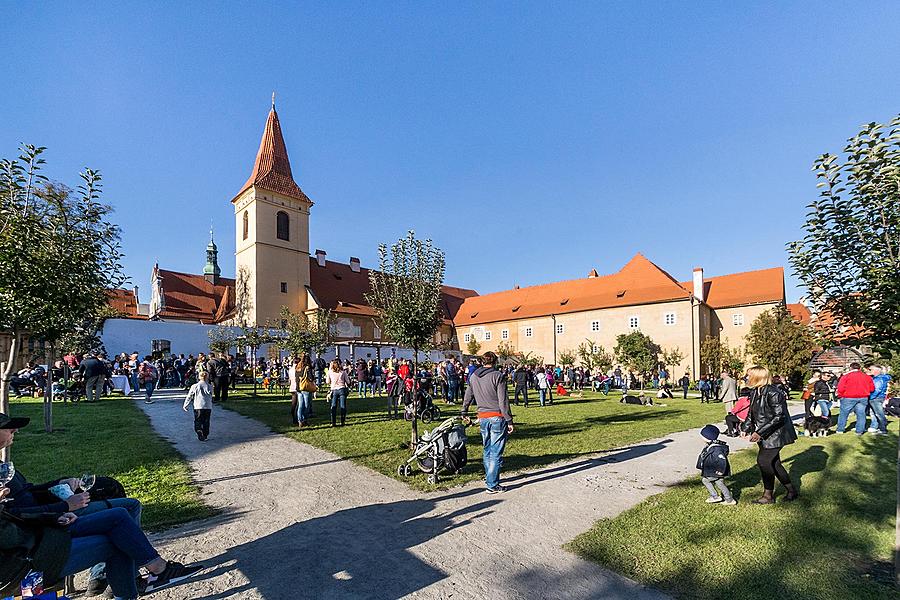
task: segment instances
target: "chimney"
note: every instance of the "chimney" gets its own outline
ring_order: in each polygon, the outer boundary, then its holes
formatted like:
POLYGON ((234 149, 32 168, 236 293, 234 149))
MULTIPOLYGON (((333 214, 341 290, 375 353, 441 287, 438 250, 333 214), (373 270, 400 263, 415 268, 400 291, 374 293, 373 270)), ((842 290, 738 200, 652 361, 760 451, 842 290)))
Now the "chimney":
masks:
POLYGON ((134 286, 132 291, 134 296, 136 306, 140 306, 139 293, 139 288, 138 286, 134 286))
POLYGON ((589 272, 588 277, 589 278, 598 278, 599 276, 598 271, 597 273, 596 269, 593 269, 589 272))
POLYGON ((693 295, 701 302, 705 302, 704 285, 704 273, 702 267, 698 267, 693 269, 693 295))
POLYGON ((355 257, 350 257, 350 265, 351 271, 355 273, 359 273, 360 271, 360 259, 355 257))
POLYGON ((316 249, 315 254, 318 266, 321 267, 326 267, 326 252, 320 249, 316 249))

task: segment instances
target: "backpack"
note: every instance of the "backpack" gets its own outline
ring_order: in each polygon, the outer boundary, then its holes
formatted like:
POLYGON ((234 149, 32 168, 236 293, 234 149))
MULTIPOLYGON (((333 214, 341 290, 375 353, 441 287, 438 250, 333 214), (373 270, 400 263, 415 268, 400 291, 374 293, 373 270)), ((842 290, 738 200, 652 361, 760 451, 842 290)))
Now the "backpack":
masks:
POLYGON ((97 476, 94 486, 90 490, 90 497, 92 501, 101 501, 126 497, 126 492, 124 486, 117 480, 111 477, 97 476))

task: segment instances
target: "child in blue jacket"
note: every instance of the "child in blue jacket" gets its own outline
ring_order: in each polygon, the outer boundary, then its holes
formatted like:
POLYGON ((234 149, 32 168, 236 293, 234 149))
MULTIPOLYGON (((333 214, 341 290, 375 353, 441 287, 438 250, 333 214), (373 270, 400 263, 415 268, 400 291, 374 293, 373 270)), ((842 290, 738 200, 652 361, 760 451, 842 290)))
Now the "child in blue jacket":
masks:
POLYGON ((730 464, 728 458, 729 448, 726 443, 718 440, 721 431, 714 425, 708 424, 702 428, 700 434, 708 442, 698 457, 696 466, 701 472, 702 477, 701 481, 709 492, 710 497, 706 499, 706 503, 720 503, 731 506, 737 504, 724 481, 725 477, 731 474, 730 464))

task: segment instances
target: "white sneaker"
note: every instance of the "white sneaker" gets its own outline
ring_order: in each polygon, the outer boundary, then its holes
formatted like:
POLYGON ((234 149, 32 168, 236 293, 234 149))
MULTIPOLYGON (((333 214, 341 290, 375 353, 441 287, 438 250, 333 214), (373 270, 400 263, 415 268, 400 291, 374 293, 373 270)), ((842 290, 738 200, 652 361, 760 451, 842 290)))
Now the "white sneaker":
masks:
POLYGON ((722 498, 717 496, 715 497, 709 497, 706 499, 706 503, 711 504, 718 503, 722 502, 722 498))
POLYGON ((723 505, 729 506, 733 506, 737 504, 736 500, 732 499, 728 500, 722 502, 723 505))
POLYGON ((870 433, 874 433, 878 431, 877 427, 871 427, 866 430, 870 433))
POLYGON ((804 430, 803 435, 806 437, 810 437, 811 435, 809 431, 808 430, 804 430))

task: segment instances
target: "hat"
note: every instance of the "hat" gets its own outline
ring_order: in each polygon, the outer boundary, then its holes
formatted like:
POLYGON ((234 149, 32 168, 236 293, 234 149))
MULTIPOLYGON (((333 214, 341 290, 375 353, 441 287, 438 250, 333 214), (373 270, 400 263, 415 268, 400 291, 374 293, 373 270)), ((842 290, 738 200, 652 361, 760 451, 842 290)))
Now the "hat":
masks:
POLYGON ((30 422, 30 418, 20 417, 16 418, 12 418, 3 413, 0 413, 0 429, 19 429, 26 426, 30 422))
POLYGON ((708 424, 701 429, 700 435, 704 438, 711 441, 716 440, 720 434, 720 430, 716 426, 711 424, 708 424))

